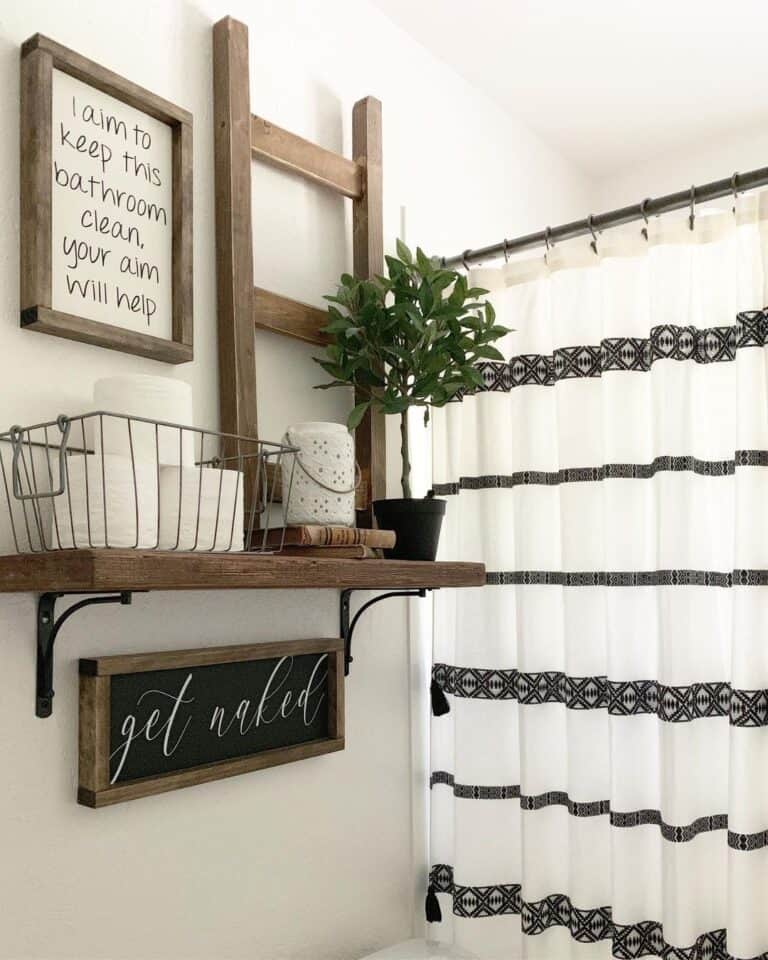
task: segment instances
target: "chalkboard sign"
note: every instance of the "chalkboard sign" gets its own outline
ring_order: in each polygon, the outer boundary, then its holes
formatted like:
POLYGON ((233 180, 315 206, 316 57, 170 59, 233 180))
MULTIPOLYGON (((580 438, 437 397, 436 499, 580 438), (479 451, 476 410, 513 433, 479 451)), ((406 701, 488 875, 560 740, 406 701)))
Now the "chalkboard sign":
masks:
POLYGON ((84 659, 80 661, 80 783, 77 800, 86 806, 99 807, 343 749, 343 645, 341 640, 311 640, 84 659))
POLYGON ((191 141, 192 115, 45 37, 35 35, 23 45, 21 71, 21 319, 22 327, 175 363, 192 359, 191 141))

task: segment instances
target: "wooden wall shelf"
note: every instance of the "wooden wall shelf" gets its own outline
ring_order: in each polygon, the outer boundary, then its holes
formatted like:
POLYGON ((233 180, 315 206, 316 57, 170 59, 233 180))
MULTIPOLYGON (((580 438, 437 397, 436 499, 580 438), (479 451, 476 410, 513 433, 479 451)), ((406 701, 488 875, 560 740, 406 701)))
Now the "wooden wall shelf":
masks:
POLYGON ((123 591, 316 588, 384 590, 402 588, 481 587, 485 582, 484 564, 465 562, 429 562, 386 560, 333 560, 246 553, 218 554, 102 549, 85 549, 21 555, 0 556, 0 592, 59 592, 66 593, 123 591))

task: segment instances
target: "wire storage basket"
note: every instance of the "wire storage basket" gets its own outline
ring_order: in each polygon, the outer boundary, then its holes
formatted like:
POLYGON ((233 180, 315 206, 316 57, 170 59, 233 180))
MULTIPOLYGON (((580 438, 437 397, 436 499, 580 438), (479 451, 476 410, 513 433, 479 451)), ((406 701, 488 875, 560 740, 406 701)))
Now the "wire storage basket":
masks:
POLYGON ((274 528, 285 529, 285 511, 280 502, 280 476, 292 479, 296 447, 129 415, 99 411, 23 427, 16 425, 0 435, 0 504, 5 497, 6 515, 0 514, 0 553, 32 553, 68 549, 97 548, 213 552, 257 551, 270 553, 282 547, 282 535, 276 548, 274 528))

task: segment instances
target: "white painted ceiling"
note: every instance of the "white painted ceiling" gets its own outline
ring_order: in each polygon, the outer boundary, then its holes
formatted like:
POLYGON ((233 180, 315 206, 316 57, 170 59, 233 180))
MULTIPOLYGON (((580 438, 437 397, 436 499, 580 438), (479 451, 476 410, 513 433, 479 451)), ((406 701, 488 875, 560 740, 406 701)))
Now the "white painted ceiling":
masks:
MULTIPOLYGON (((388 17, 594 178, 621 172, 646 157, 750 128, 768 128, 768 0, 489 0, 372 0, 388 17)), ((420 91, 426 97, 438 91, 420 91)))

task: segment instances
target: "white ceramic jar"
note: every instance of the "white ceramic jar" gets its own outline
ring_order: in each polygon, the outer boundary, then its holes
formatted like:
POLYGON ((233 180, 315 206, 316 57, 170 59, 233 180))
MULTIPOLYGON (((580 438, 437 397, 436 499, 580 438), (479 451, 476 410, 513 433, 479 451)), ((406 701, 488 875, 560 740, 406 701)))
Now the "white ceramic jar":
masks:
POLYGON ((283 476, 283 502, 286 506, 286 520, 287 524, 354 525, 356 477, 354 442, 352 436, 343 424, 329 422, 306 422, 293 425, 286 430, 283 442, 298 449, 295 459, 292 482, 286 470, 283 476))

